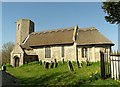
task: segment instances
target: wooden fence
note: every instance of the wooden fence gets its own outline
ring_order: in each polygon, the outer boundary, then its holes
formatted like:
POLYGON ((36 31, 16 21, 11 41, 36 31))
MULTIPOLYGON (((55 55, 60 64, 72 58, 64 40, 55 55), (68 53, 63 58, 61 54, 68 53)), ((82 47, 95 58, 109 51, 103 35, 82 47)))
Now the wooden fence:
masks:
POLYGON ((120 54, 119 53, 115 53, 107 54, 109 53, 100 52, 100 54, 101 58, 100 56, 101 60, 100 58, 101 64, 101 78, 104 79, 110 77, 116 80, 120 80, 120 54))
POLYGON ((111 77, 116 80, 120 80, 120 54, 112 54, 110 55, 111 67, 111 77))

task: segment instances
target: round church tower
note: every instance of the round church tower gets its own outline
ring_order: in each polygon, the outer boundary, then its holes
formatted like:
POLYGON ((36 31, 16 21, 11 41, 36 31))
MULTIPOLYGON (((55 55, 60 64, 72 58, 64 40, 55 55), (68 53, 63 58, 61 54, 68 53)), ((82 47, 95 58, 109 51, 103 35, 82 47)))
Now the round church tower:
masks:
POLYGON ((30 21, 32 20, 26 19, 19 19, 16 24, 16 44, 17 44, 21 45, 29 34, 33 32, 34 32, 34 22, 30 21))

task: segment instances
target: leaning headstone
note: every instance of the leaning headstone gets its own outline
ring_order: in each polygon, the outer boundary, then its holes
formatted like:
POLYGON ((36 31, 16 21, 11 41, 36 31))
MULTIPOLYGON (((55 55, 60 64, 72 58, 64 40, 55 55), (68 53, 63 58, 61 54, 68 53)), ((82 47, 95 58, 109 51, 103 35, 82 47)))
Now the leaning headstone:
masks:
POLYGON ((59 67, 58 66, 57 60, 55 58, 55 68, 59 67))
POLYGON ((55 68, 57 68, 58 67, 58 63, 56 61, 55 63, 55 68))
POLYGON ((68 61, 68 66, 70 70, 70 71, 74 71, 74 69, 71 61, 68 61))
POLYGON ((51 65, 50 68, 53 68, 54 66, 54 62, 51 61, 51 65))
POLYGON ((40 65, 42 65, 42 60, 39 61, 40 65))
POLYGON ((49 69, 49 62, 46 62, 45 67, 47 69, 49 69))

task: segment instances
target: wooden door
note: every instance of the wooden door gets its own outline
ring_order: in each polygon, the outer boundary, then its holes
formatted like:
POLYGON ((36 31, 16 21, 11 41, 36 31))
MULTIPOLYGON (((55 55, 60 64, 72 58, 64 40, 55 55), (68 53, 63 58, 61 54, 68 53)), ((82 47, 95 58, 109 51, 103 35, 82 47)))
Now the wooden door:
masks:
POLYGON ((19 65, 19 58, 17 56, 15 59, 15 67, 18 67, 19 65))

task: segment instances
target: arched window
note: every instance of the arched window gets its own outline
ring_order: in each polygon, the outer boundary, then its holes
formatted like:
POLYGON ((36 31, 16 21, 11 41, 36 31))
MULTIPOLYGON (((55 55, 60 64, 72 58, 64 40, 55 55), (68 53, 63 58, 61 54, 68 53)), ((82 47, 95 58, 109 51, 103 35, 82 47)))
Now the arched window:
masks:
POLYGON ((20 28, 20 24, 18 24, 18 31, 20 28))

